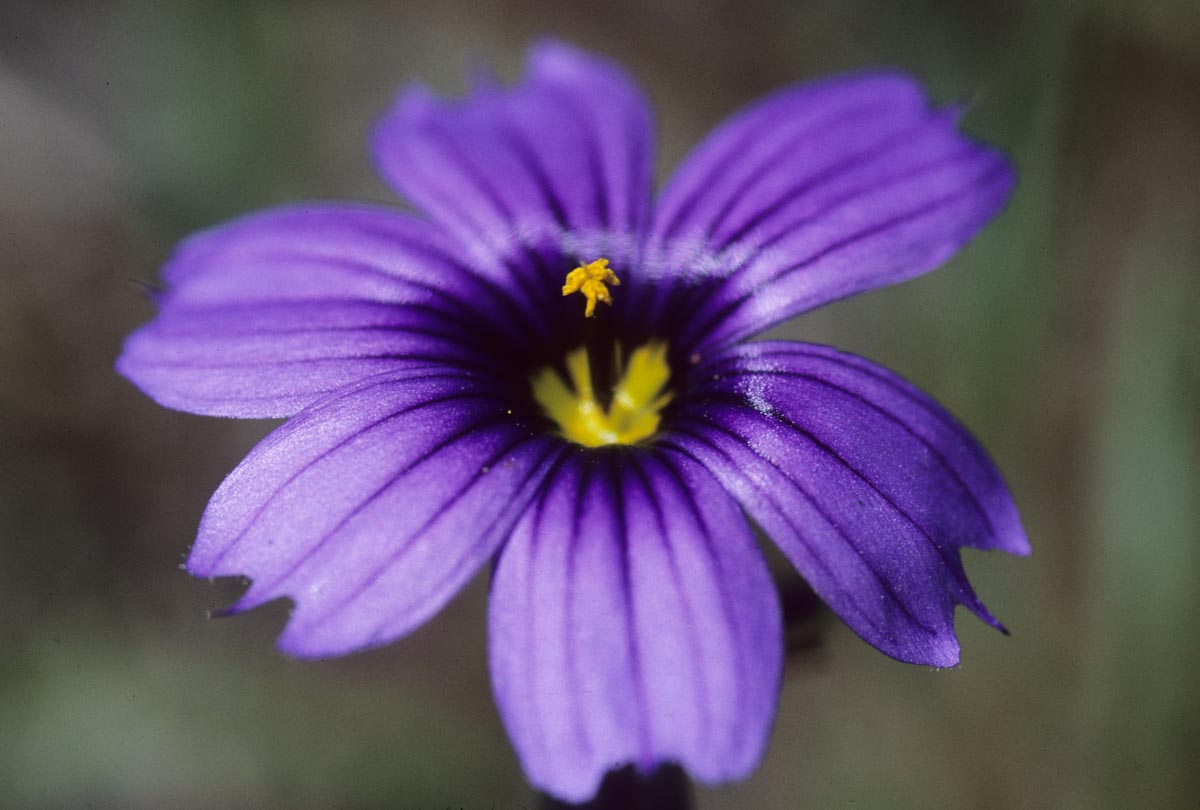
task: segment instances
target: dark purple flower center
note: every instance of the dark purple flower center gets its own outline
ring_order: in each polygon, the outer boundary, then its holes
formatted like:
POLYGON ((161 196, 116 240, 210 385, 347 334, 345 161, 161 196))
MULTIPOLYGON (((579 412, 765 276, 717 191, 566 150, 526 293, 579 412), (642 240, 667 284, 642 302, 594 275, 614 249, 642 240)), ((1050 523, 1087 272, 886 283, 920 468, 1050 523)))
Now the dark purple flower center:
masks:
POLYGON ((638 443, 653 438, 659 430, 662 410, 673 396, 668 386, 671 376, 666 343, 654 340, 630 350, 612 336, 608 312, 596 313, 597 300, 612 306, 613 301, 609 286, 620 286, 620 281, 603 257, 575 268, 567 276, 561 293, 567 297, 579 291, 585 298, 586 337, 583 345, 568 352, 563 362, 564 376, 554 364, 543 366, 530 379, 533 398, 563 437, 587 447, 638 443))

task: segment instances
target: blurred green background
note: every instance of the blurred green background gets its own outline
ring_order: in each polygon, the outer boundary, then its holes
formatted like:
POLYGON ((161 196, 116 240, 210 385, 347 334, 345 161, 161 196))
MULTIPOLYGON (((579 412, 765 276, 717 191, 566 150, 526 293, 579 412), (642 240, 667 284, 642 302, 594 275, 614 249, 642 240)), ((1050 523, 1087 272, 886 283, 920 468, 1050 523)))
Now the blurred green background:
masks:
POLYGON ((860 352, 905 374, 942 400, 983 440, 1011 481, 1036 552, 1027 560, 966 552, 977 590, 1014 632, 1007 639, 960 613, 963 665, 947 672, 903 665, 877 654, 833 619, 813 622, 818 644, 798 644, 788 659, 778 721, 764 764, 747 782, 696 791, 703 808, 1185 808, 1200 802, 1200 597, 1200 328, 1200 12, 1194 0, 920 3, 759 0, 604 4, 531 0, 487 7, 468 2, 5 2, 0 7, 0 751, 0 808, 533 808, 492 703, 486 672, 483 578, 416 634, 383 650, 320 663, 290 661, 271 649, 287 610, 279 603, 233 620, 205 618, 237 595, 238 583, 195 581, 179 570, 209 493, 270 425, 194 417, 158 408, 110 369, 125 334, 152 314, 136 282, 151 281, 174 243, 189 232, 253 209, 303 198, 391 199, 367 163, 365 132, 403 82, 422 78, 444 92, 461 92, 471 64, 487 59, 512 79, 530 40, 554 34, 619 60, 646 86, 660 121, 660 177, 722 116, 768 90, 799 79, 857 66, 894 64, 924 77, 940 100, 972 98, 967 129, 1012 151, 1022 182, 1008 211, 941 272, 812 313, 782 331, 860 352))

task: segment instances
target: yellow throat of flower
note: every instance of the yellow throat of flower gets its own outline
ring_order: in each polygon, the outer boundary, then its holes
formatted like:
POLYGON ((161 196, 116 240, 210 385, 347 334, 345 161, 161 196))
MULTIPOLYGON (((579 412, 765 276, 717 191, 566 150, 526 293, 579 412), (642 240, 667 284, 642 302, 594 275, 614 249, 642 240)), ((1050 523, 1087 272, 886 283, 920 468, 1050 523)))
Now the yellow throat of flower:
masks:
MULTIPOLYGON (((531 378, 532 394, 565 438, 587 447, 636 443, 653 437, 658 430, 662 409, 672 398, 667 386, 670 375, 666 344, 657 341, 635 348, 624 363, 622 346, 616 342, 606 359, 613 361, 615 374, 594 375, 588 346, 578 347, 566 356, 566 381, 552 366, 541 369, 531 378), (615 380, 609 398, 604 390, 598 398, 594 383, 595 379, 615 380)), ((613 304, 608 286, 620 286, 619 280, 603 257, 573 269, 567 276, 561 292, 565 297, 579 291, 586 299, 585 318, 594 318, 597 301, 613 304)))
MULTIPOLYGON (((594 390, 587 348, 581 347, 567 354, 566 363, 570 385, 551 367, 542 368, 531 380, 533 395, 544 411, 556 424, 564 437, 584 446, 593 447, 615 444, 632 444, 651 438, 658 430, 662 409, 672 398, 666 387, 670 376, 666 344, 653 342, 633 350, 619 375, 607 410, 599 401, 594 390)), ((616 348, 619 360, 621 352, 619 344, 616 348)))

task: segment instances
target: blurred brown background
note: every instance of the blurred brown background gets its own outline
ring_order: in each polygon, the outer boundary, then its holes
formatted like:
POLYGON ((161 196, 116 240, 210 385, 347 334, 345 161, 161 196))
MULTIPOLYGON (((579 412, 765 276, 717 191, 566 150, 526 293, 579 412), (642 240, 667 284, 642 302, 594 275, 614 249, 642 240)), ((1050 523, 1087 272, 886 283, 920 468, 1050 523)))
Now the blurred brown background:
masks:
POLYGON ((660 175, 723 115, 775 86, 844 68, 890 63, 922 75, 939 99, 973 98, 967 129, 1010 150, 1023 177, 1010 209, 944 271, 808 315, 784 331, 867 354, 931 390, 981 437, 1010 479, 1036 551, 1027 561, 968 552, 967 565, 982 596, 1014 632, 1006 639, 962 613, 963 666, 942 672, 891 662, 834 621, 818 622, 821 644, 790 655, 774 737, 764 764, 748 782, 697 792, 702 808, 1195 808, 1200 794, 1200 596, 1200 327, 1200 11, 1193 0, 919 3, 760 0, 601 4, 534 0, 482 7, 470 2, 4 2, 0 9, 0 807, 513 808, 533 804, 492 705, 486 671, 483 579, 416 635, 382 650, 322 663, 291 662, 271 649, 287 610, 281 603, 231 621, 204 618, 238 592, 237 583, 194 581, 179 570, 209 493, 270 425, 193 417, 160 409, 110 370, 124 335, 152 314, 136 283, 151 281, 173 244, 191 231, 263 206, 304 198, 391 199, 366 159, 365 132, 403 82, 422 78, 444 92, 461 92, 471 63, 487 59, 512 79, 530 40, 553 34, 620 60, 647 88, 660 122, 660 175))

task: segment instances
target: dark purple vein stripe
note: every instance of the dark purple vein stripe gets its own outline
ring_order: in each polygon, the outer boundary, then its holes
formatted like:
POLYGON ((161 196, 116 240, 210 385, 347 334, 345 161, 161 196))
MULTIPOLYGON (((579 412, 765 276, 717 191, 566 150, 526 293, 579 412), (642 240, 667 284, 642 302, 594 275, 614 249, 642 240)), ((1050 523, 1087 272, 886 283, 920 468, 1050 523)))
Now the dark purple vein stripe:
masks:
MULTIPOLYGON (((927 528, 868 476, 810 430, 777 411, 768 417, 753 408, 743 397, 722 393, 709 400, 719 399, 738 406, 743 415, 757 420, 782 425, 801 437, 825 456, 840 465, 870 489, 900 517, 911 526, 935 549, 957 586, 956 598, 986 621, 1007 632, 987 611, 961 576, 961 568, 955 547, 934 537, 927 528)), ((741 435, 742 440, 748 442, 751 436, 741 435)))
MULTIPOLYGON (((831 182, 847 176, 891 154, 910 146, 916 135, 931 124, 938 124, 943 115, 940 111, 898 133, 892 133, 874 145, 859 151, 781 193, 750 217, 733 233, 721 236, 720 243, 725 246, 736 244, 787 206, 803 201, 809 192, 819 190, 831 182)), ((921 159, 907 167, 903 162, 891 166, 878 177, 831 198, 816 212, 776 224, 775 232, 755 240, 755 251, 743 264, 747 264, 792 231, 815 220, 825 213, 846 203, 953 164, 961 159, 979 157, 978 148, 965 145, 928 159, 921 159)), ((930 134, 939 134, 935 128, 930 134)))
MULTIPOLYGON (((600 542, 613 542, 617 545, 621 593, 624 604, 624 627, 638 720, 636 732, 638 753, 637 762, 640 767, 647 767, 653 762, 652 755, 655 736, 646 691, 645 674, 641 660, 642 654, 637 625, 638 605, 632 587, 632 566, 626 498, 622 477, 622 468, 617 453, 607 453, 608 481, 615 518, 615 536, 603 538, 600 542)), ((599 501, 604 502, 602 492, 599 501)))
MULTIPOLYGON (((802 528, 795 523, 774 492, 743 476, 743 481, 766 501, 779 519, 787 526, 798 543, 804 547, 812 561, 830 582, 838 582, 833 569, 807 537, 802 528)), ((701 433, 684 427, 677 430, 674 425, 671 432, 692 439, 720 457, 733 470, 741 469, 739 463, 729 452, 701 433)), ((679 454, 706 468, 711 467, 690 448, 669 434, 660 440, 657 446, 679 454)), ((867 609, 861 604, 859 594, 854 591, 842 589, 846 596, 857 612, 872 629, 879 631, 883 630, 871 617, 867 609)), ((749 505, 743 503, 743 507, 753 515, 749 505)), ((710 427, 706 423, 699 428, 710 427)))
MULTIPOLYGON (((276 498, 290 485, 306 472, 331 454, 357 440, 377 428, 419 411, 457 401, 486 400, 491 398, 484 393, 455 392, 406 406, 359 428, 298 469, 263 501, 236 535, 206 565, 207 570, 215 570, 224 558, 242 539, 276 498)), ((331 406, 340 401, 377 387, 400 384, 409 385, 413 383, 438 379, 461 380, 463 375, 440 372, 398 379, 392 377, 342 391, 339 395, 316 402, 285 426, 289 433, 302 428, 312 419, 314 412, 331 406)), ((260 447, 264 449, 274 440, 269 436, 260 447)), ((253 455, 247 458, 247 463, 253 459, 253 455)))
MULTIPOLYGON (((908 143, 916 133, 939 118, 939 111, 931 111, 917 121, 902 127, 897 131, 888 129, 881 138, 865 148, 855 151, 809 175, 799 175, 796 184, 784 189, 752 215, 733 234, 721 235, 720 244, 725 245, 736 243, 784 206, 798 201, 809 191, 865 165, 908 143)), ((779 162, 806 137, 807 133, 782 146, 766 159, 741 183, 714 217, 704 234, 706 242, 718 232, 737 204, 743 200, 753 185, 774 171, 779 171, 779 162)), ((838 123, 852 124, 859 116, 848 116, 838 123)), ((821 136, 834 127, 822 128, 821 136)), ((875 113, 873 108, 867 112, 875 113)))
MULTIPOLYGON (((895 413, 855 392, 818 375, 810 373, 772 369, 756 369, 743 367, 738 370, 740 377, 753 375, 811 382, 847 396, 883 416, 917 441, 931 454, 950 477, 992 534, 996 534, 996 528, 991 517, 979 501, 972 488, 966 482, 958 470, 934 444, 915 431, 895 413)), ((711 383, 702 387, 700 396, 714 396, 736 402, 751 411, 758 413, 743 395, 716 388, 711 383)), ((775 416, 792 424, 783 415, 776 412, 775 416)))
MULTIPOLYGON (((423 180, 420 194, 433 199, 437 204, 437 217, 458 221, 460 229, 493 248, 489 227, 467 213, 467 208, 454 198, 446 195, 438 178, 430 175, 427 166, 420 161, 409 161, 405 170, 415 177, 420 176, 423 180)), ((491 205, 497 218, 504 222, 513 222, 511 214, 490 184, 463 153, 457 148, 451 150, 446 136, 435 131, 427 139, 449 165, 456 167, 460 174, 478 189, 481 197, 491 205)), ((497 256, 508 269, 515 284, 522 289, 526 301, 538 301, 541 287, 536 276, 530 279, 523 265, 512 263, 507 256, 497 256)), ((538 311, 535 306, 530 312, 538 311)))
MULTIPOLYGON (((476 293, 480 293, 503 310, 506 316, 505 323, 523 331, 529 339, 528 344, 535 346, 546 339, 543 331, 533 328, 540 323, 537 318, 530 318, 526 309, 521 306, 521 299, 517 297, 506 287, 497 283, 494 279, 468 266, 460 260, 438 247, 414 239, 404 242, 405 246, 421 253, 428 259, 445 265, 464 277, 476 293)), ((470 317, 477 317, 479 312, 488 310, 486 306, 467 307, 463 302, 473 300, 473 296, 461 294, 460 290, 458 296, 452 296, 462 311, 470 317)))
MULTIPOLYGON (((882 592, 914 625, 935 636, 939 633, 916 616, 894 590, 891 585, 843 526, 833 518, 814 495, 792 477, 789 472, 774 460, 753 451, 758 458, 777 471, 780 475, 838 535, 853 552, 860 558, 867 569, 880 585, 882 592)), ((719 447, 700 431, 707 430, 723 433, 740 445, 749 447, 745 437, 715 422, 695 422, 696 428, 690 430, 677 423, 672 426, 672 430, 689 436, 715 450, 719 447)), ((776 505, 777 511, 796 532, 796 538, 813 554, 814 547, 803 539, 803 534, 790 520, 773 495, 754 484, 756 488, 776 505)), ((877 629, 881 629, 866 614, 862 614, 864 619, 877 629)), ((857 594, 847 590, 852 600, 857 602, 857 594)))
MULTIPOLYGON (((693 181, 694 189, 680 202, 675 204, 671 216, 661 228, 659 242, 666 242, 677 237, 685 219, 690 216, 700 201, 710 194, 719 174, 744 168, 737 164, 753 154, 752 143, 762 136, 758 127, 773 101, 767 99, 745 119, 731 118, 726 126, 737 125, 741 128, 737 136, 711 155, 705 155, 706 170, 701 179, 693 181)), ((785 143, 791 147, 807 139, 817 139, 836 127, 879 113, 892 105, 879 102, 869 104, 857 104, 846 108, 834 109, 830 115, 807 120, 811 125, 800 130, 785 143)), ((720 137, 722 130, 718 129, 711 137, 720 137)), ((688 170, 690 161, 680 168, 683 172, 688 170)), ((762 169, 769 168, 764 160, 762 169)), ((775 103, 783 102, 782 96, 775 103)))
MULTIPOLYGON (((903 162, 889 167, 882 175, 832 197, 814 211, 777 224, 775 230, 754 240, 752 250, 727 268, 721 280, 712 285, 693 289, 681 289, 676 285, 659 285, 651 313, 663 312, 667 301, 684 295, 684 301, 677 304, 676 313, 687 313, 688 317, 703 311, 713 298, 724 294, 737 272, 749 267, 782 239, 794 235, 798 229, 819 224, 848 205, 862 199, 879 196, 897 186, 943 170, 962 160, 980 158, 979 150, 969 145, 938 156, 932 160, 922 160, 907 166, 903 162)), ((735 233, 719 240, 727 252, 756 227, 767 220, 785 206, 800 202, 808 192, 823 189, 826 183, 859 171, 891 150, 905 148, 910 144, 899 138, 890 138, 883 144, 879 155, 867 150, 850 156, 845 163, 830 168, 828 174, 817 176, 795 188, 796 196, 779 198, 774 205, 765 208, 735 233)), ((936 115, 920 121, 919 127, 938 120, 936 115)), ((694 251, 706 249, 703 242, 695 242, 694 251)))
MULTIPOLYGON (((567 676, 571 685, 583 683, 582 670, 578 645, 578 615, 575 605, 575 585, 579 576, 577 554, 586 493, 589 485, 589 479, 593 466, 576 461, 577 476, 575 497, 571 509, 571 534, 559 541, 567 543, 566 568, 563 613, 564 648, 566 653, 567 676)), ((582 750, 594 755, 596 744, 585 717, 581 691, 573 687, 570 691, 576 709, 577 727, 582 750)))
MULTIPOLYGON (((418 458, 403 467, 345 515, 282 574, 263 590, 270 591, 278 588, 355 517, 412 472, 444 451, 490 426, 506 421, 506 417, 501 414, 490 416, 466 426, 441 439, 418 458)), ((385 563, 379 566, 335 605, 324 611, 319 618, 308 623, 304 629, 310 630, 323 624, 350 604, 377 580, 408 548, 412 541, 419 535, 419 531, 406 536, 385 563)), ((475 473, 466 486, 451 497, 451 504, 474 486, 483 473, 475 473)), ((524 440, 517 439, 483 465, 488 466, 509 452, 524 440)), ((444 513, 444 509, 439 509, 438 516, 444 513)))
MULTIPOLYGON (((1006 174, 1006 165, 997 158, 993 166, 987 171, 975 176, 962 187, 954 192, 940 196, 917 207, 869 227, 858 230, 810 254, 803 259, 774 272, 758 284, 755 289, 742 292, 701 321, 692 321, 700 325, 690 327, 680 342, 686 346, 693 347, 714 331, 749 300, 769 285, 808 268, 842 250, 884 233, 894 228, 928 217, 969 198, 981 188, 1006 174)), ((722 344, 730 343, 744 337, 739 331, 722 337, 722 344)))
MULTIPOLYGON (((788 343, 768 342, 748 345, 744 351, 754 351, 753 360, 781 357, 790 359, 797 355, 862 375, 883 386, 892 394, 919 408, 941 428, 949 432, 959 443, 960 448, 969 454, 972 460, 991 485, 1002 489, 1005 485, 993 461, 963 425, 938 406, 924 393, 910 383, 863 358, 831 348, 809 343, 788 343)), ((762 373, 768 369, 761 370, 738 365, 748 359, 741 353, 732 353, 720 356, 705 366, 705 374, 742 373, 762 373)), ((900 416, 894 415, 898 421, 905 422, 900 416)), ((989 521, 993 531, 997 528, 989 521)))
MULTIPOLYGON (((499 221, 511 225, 519 223, 519 218, 501 194, 495 189, 486 172, 479 167, 469 148, 463 145, 456 136, 447 131, 440 123, 426 122, 433 136, 430 140, 446 158, 448 162, 457 167, 468 180, 479 189, 482 195, 494 210, 499 221)), ((546 278, 546 269, 540 256, 533 250, 525 239, 519 239, 517 244, 542 272, 541 277, 546 278)), ((539 284, 533 289, 535 293, 544 291, 544 285, 539 284)), ((535 294, 531 297, 536 301, 539 296, 535 294)), ((539 279, 536 275, 532 280, 536 283, 539 279)), ((486 230, 480 233, 486 237, 486 230)))
MULTIPOLYGON (((711 530, 711 526, 705 525, 700 535, 706 553, 711 561, 715 575, 714 582, 719 594, 722 613, 729 624, 732 648, 739 653, 735 657, 736 676, 741 684, 747 684, 753 676, 747 671, 745 657, 739 652, 744 649, 745 633, 736 613, 734 597, 729 588, 730 574, 717 547, 718 542, 711 530)), ((671 453, 695 462, 695 458, 676 448, 654 446, 651 451, 665 473, 672 481, 681 499, 685 502, 690 514, 703 515, 702 507, 689 484, 685 481, 676 464, 665 460, 671 453)), ((748 690, 741 687, 737 692, 738 716, 746 714, 748 690)), ((719 482, 714 478, 714 484, 719 487, 719 482)), ((706 469, 703 474, 709 474, 706 469)))
MULTIPOLYGON (((713 725, 708 682, 700 673, 704 671, 703 653, 699 639, 699 630, 694 610, 689 599, 679 567, 675 545, 678 541, 669 530, 663 510, 661 499, 642 464, 643 457, 648 463, 653 457, 693 508, 697 506, 671 466, 656 458, 652 450, 647 454, 629 453, 627 460, 642 489, 654 515, 656 527, 667 558, 672 586, 679 595, 688 631, 688 642, 692 661, 698 664, 689 672, 695 684, 701 717, 700 737, 712 741, 713 725)), ((734 647, 737 669, 742 673, 741 645, 737 642, 738 628, 736 620, 729 611, 725 583, 718 572, 717 581, 721 594, 721 607, 735 640, 734 647)), ((709 529, 701 517, 703 513, 697 508, 690 511, 701 528, 699 536, 711 558, 712 553, 709 529)), ((743 690, 738 690, 739 706, 744 704, 743 690)), ((721 564, 712 556, 712 565, 719 570, 721 564)))
MULTIPOLYGON (((596 129, 599 125, 592 106, 579 103, 578 95, 573 92, 567 92, 558 87, 547 86, 544 90, 570 110, 565 118, 564 125, 568 122, 576 126, 580 133, 584 148, 583 155, 587 165, 587 173, 591 180, 590 187, 593 193, 593 205, 598 224, 603 228, 612 229, 610 205, 608 196, 609 186, 608 179, 605 173, 601 149, 595 135, 596 129)), ((633 138, 629 142, 631 146, 637 144, 640 139, 633 138)), ((634 206, 629 211, 637 211, 639 206, 634 206)))
POLYGON ((499 128, 499 133, 501 141, 532 181, 555 223, 561 230, 569 229, 569 218, 563 201, 555 189, 540 159, 527 142, 523 134, 515 126, 507 125, 499 128))
MULTIPOLYGON (((544 478, 546 461, 553 455, 561 456, 565 451, 561 445, 549 440, 537 461, 531 465, 517 489, 517 495, 510 503, 507 516, 502 523, 498 521, 478 541, 459 556, 452 565, 446 568, 446 573, 427 590, 432 593, 437 593, 454 578, 465 562, 478 550, 494 543, 497 534, 507 534, 521 514, 527 500, 525 490, 530 483, 544 478)), ((444 504, 416 531, 411 534, 406 543, 406 547, 430 528, 455 505, 458 499, 482 480, 483 474, 475 474, 466 485, 450 500, 444 504)), ((391 614, 381 622, 370 644, 376 644, 385 641, 386 628, 393 626, 413 610, 413 605, 391 614)), ((489 467, 499 463, 505 456, 523 446, 538 440, 524 437, 488 459, 484 466, 489 467)), ((380 576, 400 562, 405 549, 398 549, 380 570, 380 576)))

